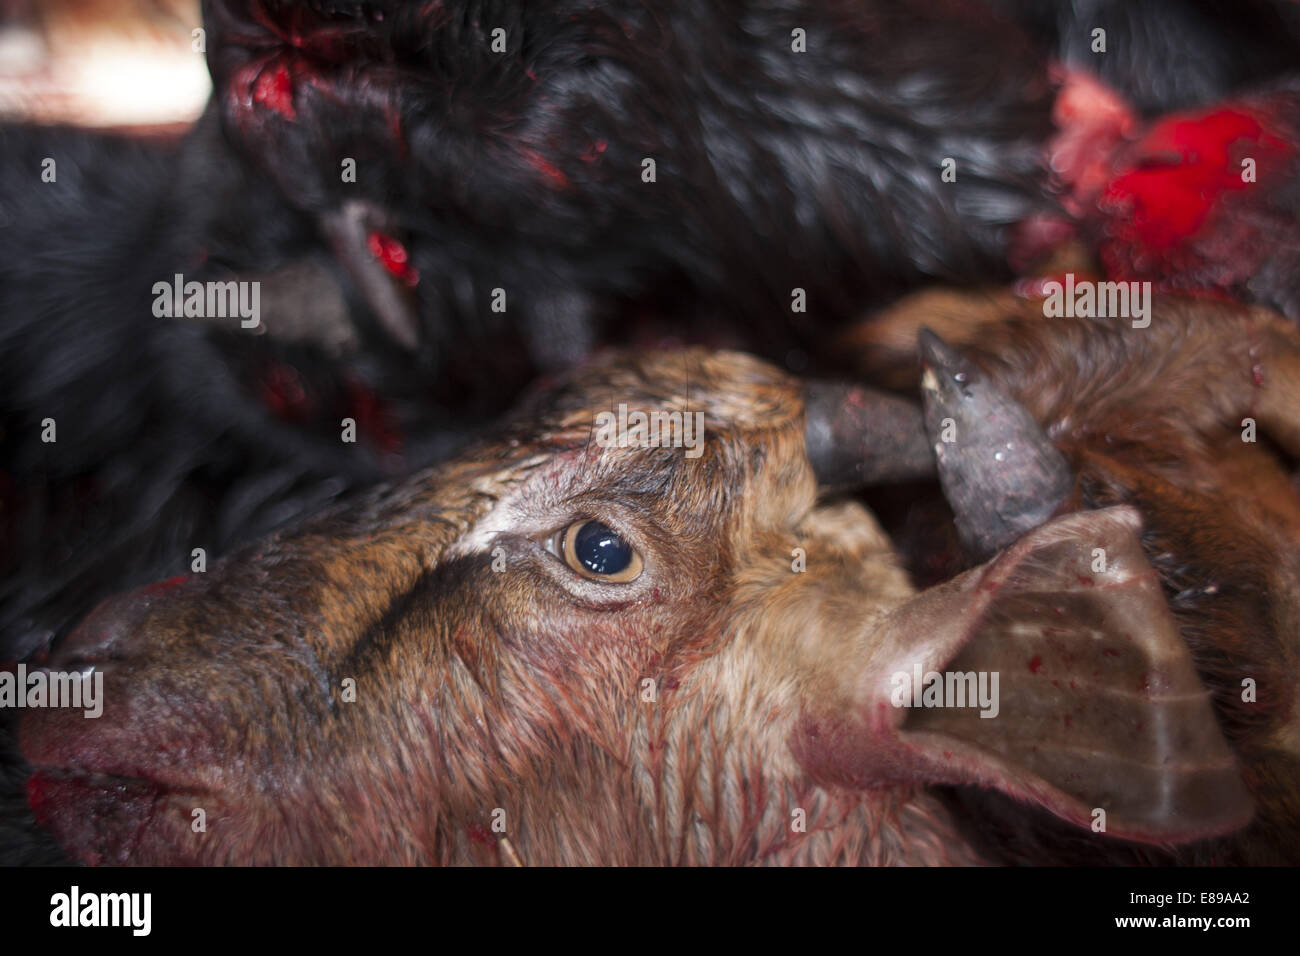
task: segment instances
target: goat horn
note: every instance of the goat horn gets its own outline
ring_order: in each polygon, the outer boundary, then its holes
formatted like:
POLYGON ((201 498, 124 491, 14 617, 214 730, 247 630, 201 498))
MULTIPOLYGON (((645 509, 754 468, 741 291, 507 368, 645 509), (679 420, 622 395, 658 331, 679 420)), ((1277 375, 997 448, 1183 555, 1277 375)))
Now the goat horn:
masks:
POLYGON ((912 402, 867 388, 842 383, 813 381, 806 384, 804 390, 806 416, 805 435, 808 456, 820 484, 834 488, 850 488, 927 477, 934 475, 934 457, 929 447, 920 409, 912 402))
POLYGON ((1070 494, 1074 481, 1067 461, 1023 405, 987 381, 969 361, 928 328, 918 334, 923 371, 922 384, 926 433, 937 439, 933 445, 943 492, 954 512, 961 542, 971 557, 982 561, 1050 518, 1070 494))

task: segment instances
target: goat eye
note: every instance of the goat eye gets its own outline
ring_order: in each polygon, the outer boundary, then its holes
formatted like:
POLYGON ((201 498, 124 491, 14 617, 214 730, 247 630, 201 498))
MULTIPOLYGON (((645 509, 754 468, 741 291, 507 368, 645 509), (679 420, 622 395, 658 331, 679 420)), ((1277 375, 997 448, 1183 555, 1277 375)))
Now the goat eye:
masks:
POLYGON ((564 560, 571 569, 589 579, 622 583, 634 580, 643 571, 642 557, 623 537, 599 521, 585 520, 570 525, 563 533, 562 550, 564 560))

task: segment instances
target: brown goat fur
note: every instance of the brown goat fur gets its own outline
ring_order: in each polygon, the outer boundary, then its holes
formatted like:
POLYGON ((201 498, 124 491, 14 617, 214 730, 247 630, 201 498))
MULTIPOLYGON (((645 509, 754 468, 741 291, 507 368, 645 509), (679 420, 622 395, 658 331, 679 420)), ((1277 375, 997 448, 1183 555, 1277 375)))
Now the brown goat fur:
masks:
POLYGON ((697 352, 597 365, 552 399, 533 422, 464 458, 231 558, 165 594, 97 611, 62 653, 89 639, 107 657, 107 711, 95 741, 81 748, 80 717, 61 711, 24 730, 23 749, 50 763, 128 774, 104 753, 163 777, 169 793, 143 810, 108 796, 96 815, 57 773, 36 778, 32 804, 67 845, 98 862, 779 863, 962 863, 974 861, 934 797, 922 791, 848 792, 815 784, 787 753, 800 702, 836 692, 824 683, 837 646, 849 655, 863 606, 890 609, 912 593, 885 537, 867 512, 853 503, 818 509, 815 480, 804 456, 798 383, 754 359, 697 352), (619 587, 577 578, 536 541, 579 514, 617 522, 645 557, 643 580, 619 587), (693 461, 676 449, 599 449, 590 442, 591 422, 607 401, 705 411, 707 452, 693 461), (806 574, 791 574, 789 555, 799 545, 815 556, 806 574), (795 807, 807 813, 807 833, 792 841, 789 823, 795 807), (192 807, 207 811, 208 833, 190 832, 192 807), (858 595, 852 607, 822 607, 823 596, 858 595), (345 677, 357 680, 357 703, 339 699, 345 677), (641 702, 641 680, 655 679, 657 702, 641 702), (505 811, 506 840, 490 829, 497 808, 505 811), (507 570, 492 569, 496 547, 507 570))
POLYGON ((1225 734, 1241 758, 1258 810, 1249 830, 1228 844, 1210 844, 1196 860, 1300 863, 1300 711, 1295 704, 1300 678, 1300 498, 1292 477, 1292 457, 1300 454, 1300 337, 1292 325, 1267 310, 1202 299, 1157 297, 1149 328, 1135 328, 1125 319, 1046 318, 1040 299, 1000 291, 981 294, 930 292, 913 296, 855 330, 850 339, 864 373, 901 385, 918 380, 914 343, 920 327, 930 327, 963 352, 1024 404, 1068 457, 1079 479, 1073 507, 1136 506, 1144 520, 1143 550, 1156 568, 1225 734), (1248 418, 1258 423, 1259 441, 1243 441, 1248 418), (1258 699, 1244 700, 1243 679, 1254 680, 1258 699))
MULTIPOLYGON (((1079 467, 1078 506, 1132 502, 1145 520, 1144 544, 1178 613, 1179 631, 1137 542, 1138 512, 1122 507, 1063 518, 1029 534, 988 565, 916 596, 881 525, 857 502, 822 500, 806 453, 802 383, 746 355, 695 350, 598 358, 532 405, 499 435, 449 463, 280 533, 210 569, 105 603, 55 653, 51 666, 105 672, 105 715, 90 725, 69 709, 28 713, 19 742, 36 771, 28 790, 37 817, 81 860, 113 863, 938 864, 988 862, 932 784, 973 784, 1051 808, 1105 855, 1127 838, 1193 843, 1217 859, 1265 860, 1296 851, 1296 814, 1287 777, 1294 759, 1292 597, 1296 581, 1279 465, 1222 455, 1223 428, 1244 400, 1285 440, 1293 339, 1259 319, 1265 387, 1238 388, 1226 370, 1249 351, 1202 343, 1193 332, 1236 341, 1215 318, 1247 315, 1202 304, 1160 312, 1149 344, 1097 330, 1035 328, 1024 314, 986 326, 942 328, 1029 405, 1079 467), (1085 784, 1067 791, 1018 741, 1057 716, 1057 692, 1028 674, 1017 642, 1066 632, 1042 625, 1043 593, 1081 611, 1075 646, 1096 647, 1099 625, 1114 639, 1118 680, 1150 671, 1155 690, 1100 707, 1094 684, 1061 693, 1083 735, 1044 744, 1049 762, 1100 742, 1101 771, 1065 769, 1085 784), (1003 723, 933 711, 902 717, 878 692, 900 662, 942 666, 960 658, 1007 665, 1016 653, 1007 701, 1029 716, 1003 723), (674 447, 606 447, 594 440, 596 416, 616 407, 704 413, 706 443, 697 459, 674 447), (640 576, 620 585, 576 575, 544 542, 584 518, 616 527, 645 561, 640 576), (1115 716, 1177 717, 1172 736, 1152 728, 1115 737, 1115 716), (1082 578, 1089 547, 1102 543, 1114 559, 1110 582, 1082 578), (1134 797, 1113 814, 1113 836, 1087 833, 1088 808, 1134 797), (1278 500, 1232 502, 1227 481, 1249 479, 1278 500), (1234 703, 1242 674, 1259 681, 1257 710, 1234 703), (1144 792, 1177 809, 1167 820, 1142 818, 1144 792), (1154 790, 1125 793, 1124 775, 1154 779, 1154 790), (1164 753, 1129 775, 1125 760, 1164 753), (1222 739, 1200 681, 1213 690, 1222 739), (993 610, 1003 623, 981 638, 993 610)), ((906 350, 866 349, 905 379, 906 350)), ((896 312, 874 327, 881 342, 915 317, 896 312)))

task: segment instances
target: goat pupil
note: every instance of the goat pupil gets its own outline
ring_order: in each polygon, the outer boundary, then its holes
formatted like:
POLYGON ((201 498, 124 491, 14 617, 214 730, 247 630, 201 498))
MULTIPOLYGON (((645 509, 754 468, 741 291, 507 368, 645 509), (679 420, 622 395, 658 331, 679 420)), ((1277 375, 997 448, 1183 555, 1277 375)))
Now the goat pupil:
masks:
POLYGON ((577 531, 573 545, 574 554, 583 565, 594 574, 607 575, 617 574, 628 567, 632 559, 632 548, 615 532, 597 521, 588 521, 577 531))

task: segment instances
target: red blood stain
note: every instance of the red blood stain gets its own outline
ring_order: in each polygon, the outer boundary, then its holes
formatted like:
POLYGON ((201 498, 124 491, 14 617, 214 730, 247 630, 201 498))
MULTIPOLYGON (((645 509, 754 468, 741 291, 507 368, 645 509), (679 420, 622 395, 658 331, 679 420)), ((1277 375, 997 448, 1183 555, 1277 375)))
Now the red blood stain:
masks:
POLYGON ((557 167, 539 153, 530 149, 523 149, 523 155, 534 168, 543 175, 554 189, 564 189, 570 187, 570 182, 567 176, 557 167))
POLYGON ((293 84, 289 69, 283 64, 278 64, 273 70, 263 71, 254 82, 253 95, 254 101, 278 113, 287 119, 292 120, 296 118, 296 111, 293 104, 293 84))
POLYGON ((1064 717, 1064 725, 1067 729, 1070 728, 1072 721, 1071 715, 1067 714, 1064 717))
POLYGON ((488 828, 477 822, 470 822, 467 826, 467 833, 471 840, 481 845, 490 846, 495 846, 497 841, 495 836, 488 828))
POLYGON ((1036 674, 1042 666, 1042 658, 1038 655, 1034 655, 1028 663, 1029 670, 1033 673, 1036 674))
POLYGON ((1089 587, 1095 586, 1095 581, 1092 577, 1081 575, 1076 575, 1077 579, 1081 585, 1089 587))
POLYGON ((378 231, 370 231, 367 240, 368 249, 371 253, 389 273, 411 287, 417 286, 419 280, 418 270, 410 263, 408 250, 401 242, 386 234, 378 231))
POLYGON ((594 142, 585 152, 580 155, 580 160, 589 164, 595 162, 599 156, 605 152, 607 148, 607 142, 604 140, 599 140, 594 142))
POLYGON ((1120 651, 1112 648, 1104 648, 1102 652, 1104 656, 1112 657, 1116 657, 1120 656, 1120 651))
POLYGON ((150 584, 143 589, 145 593, 152 595, 163 594, 171 591, 182 585, 186 581, 188 576, 184 574, 180 574, 170 578, 150 584))
POLYGON ((1167 251, 1201 230, 1215 205, 1225 193, 1243 190, 1255 184, 1243 182, 1241 160, 1254 157, 1258 169, 1286 150, 1286 143, 1266 130, 1253 115, 1231 109, 1224 109, 1194 117, 1174 117, 1156 125, 1140 143, 1136 167, 1114 179, 1100 198, 1101 209, 1116 216, 1117 237, 1156 251, 1167 251))

